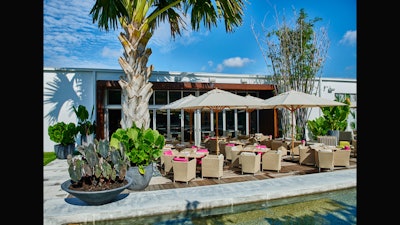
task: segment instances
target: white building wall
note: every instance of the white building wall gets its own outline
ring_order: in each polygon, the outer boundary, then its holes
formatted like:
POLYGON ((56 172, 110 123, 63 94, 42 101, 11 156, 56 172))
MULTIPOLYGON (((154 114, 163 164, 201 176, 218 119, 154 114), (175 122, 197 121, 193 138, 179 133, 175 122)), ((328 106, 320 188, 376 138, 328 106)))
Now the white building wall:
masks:
MULTIPOLYGON (((43 142, 44 152, 49 152, 54 151, 54 142, 50 140, 47 131, 49 126, 60 121, 77 123, 77 119, 72 109, 72 105, 83 105, 91 112, 92 107, 96 105, 96 80, 119 80, 120 76, 124 75, 122 70, 92 69, 86 69, 70 68, 66 69, 44 68, 43 81, 43 142)), ((188 82, 205 82, 228 83, 267 84, 266 75, 232 74, 192 73, 177 72, 155 71, 149 81, 156 82, 175 82, 179 81, 188 82)), ((356 87, 357 83, 355 79, 344 79, 322 78, 320 84, 317 80, 316 85, 321 87, 321 92, 319 96, 331 100, 335 99, 334 93, 357 93, 356 87), (329 87, 335 89, 330 94, 328 91, 329 87)), ((319 108, 313 108, 310 113, 309 121, 322 115, 319 108)))
MULTIPOLYGON (((72 107, 73 106, 84 105, 91 114, 92 107, 95 106, 95 99, 96 75, 91 71, 68 71, 45 69, 44 71, 43 88, 43 142, 44 152, 49 152, 54 151, 54 146, 56 143, 50 140, 48 133, 48 128, 49 126, 62 121, 66 123, 72 122, 77 124, 77 119, 72 107)), ((94 113, 94 119, 96 119, 94 113)))

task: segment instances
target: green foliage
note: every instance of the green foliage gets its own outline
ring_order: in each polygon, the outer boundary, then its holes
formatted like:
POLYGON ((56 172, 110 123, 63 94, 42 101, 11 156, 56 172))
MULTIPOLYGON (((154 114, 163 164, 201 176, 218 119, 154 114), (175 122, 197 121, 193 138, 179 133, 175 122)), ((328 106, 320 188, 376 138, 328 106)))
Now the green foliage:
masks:
MULTIPOLYGON (((326 58, 327 51, 329 48, 329 41, 326 29, 318 29, 316 24, 322 21, 320 17, 310 18, 304 9, 300 9, 300 13, 293 10, 294 14, 293 21, 289 23, 284 16, 281 21, 277 22, 276 27, 270 30, 265 30, 265 40, 258 41, 261 43, 266 43, 266 47, 260 46, 260 50, 268 49, 264 55, 266 61, 271 61, 273 75, 266 78, 276 86, 277 95, 290 90, 294 90, 310 94, 312 94, 315 90, 316 75, 320 72, 326 58)), ((301 138, 307 124, 309 113, 309 108, 296 109, 296 120, 295 124, 299 127, 296 131, 296 139, 301 138)), ((289 114, 285 113, 286 109, 279 109, 279 120, 282 131, 281 135, 286 135, 288 130, 284 128, 290 126, 291 122, 289 114)))
POLYGON ((162 150, 165 144, 165 139, 163 135, 159 134, 159 132, 150 128, 145 129, 136 127, 135 123, 133 123, 132 127, 124 129, 122 128, 117 129, 112 135, 110 141, 110 146, 119 149, 124 149, 125 153, 129 159, 131 166, 138 166, 140 172, 144 175, 144 167, 157 160, 161 156, 162 150))
MULTIPOLYGON (((353 120, 350 124, 350 126, 352 130, 356 130, 356 124, 353 120)), ((350 111, 350 114, 354 120, 356 117, 356 115, 354 111, 350 111)))
POLYGON ((72 106, 74 112, 78 119, 78 123, 77 128, 78 132, 82 135, 86 135, 95 134, 96 126, 96 122, 94 121, 92 121, 94 110, 94 105, 92 108, 91 114, 89 120, 89 113, 85 106, 81 105, 79 105, 77 109, 75 106, 72 106))
POLYGON ((348 116, 350 113, 350 100, 348 97, 344 98, 336 97, 336 101, 348 104, 345 106, 323 107, 321 108, 323 115, 329 130, 337 130, 342 131, 346 130, 348 122, 347 121, 348 116))
POLYGON ((344 98, 337 97, 335 100, 339 102, 346 103, 346 106, 322 107, 321 106, 322 113, 323 111, 323 116, 319 117, 314 120, 309 120, 307 123, 309 129, 315 138, 316 137, 322 135, 326 135, 329 130, 337 130, 342 131, 346 130, 348 122, 347 121, 348 116, 350 113, 350 101, 347 96, 344 98))
POLYGON ((329 129, 325 123, 325 120, 323 116, 319 117, 314 120, 309 120, 307 123, 308 127, 310 131, 314 137, 315 140, 317 136, 321 136, 326 135, 329 129))
POLYGON ((44 166, 48 164, 54 160, 56 159, 56 155, 55 152, 44 152, 43 155, 43 164, 44 166))
POLYGON ((87 145, 82 145, 77 148, 80 154, 74 156, 68 155, 67 162, 69 166, 68 170, 71 180, 75 182, 84 182, 91 185, 101 185, 106 182, 124 181, 129 162, 124 153, 123 150, 118 150, 110 146, 108 140, 100 140, 94 139, 94 142, 87 145))
POLYGON ((78 131, 75 124, 73 123, 69 123, 67 124, 63 122, 59 122, 55 124, 48 127, 48 134, 51 140, 62 145, 66 146, 70 144, 74 144, 75 142, 75 137, 78 131))
POLYGON ((300 140, 304 139, 303 134, 303 128, 299 126, 296 126, 295 129, 296 129, 295 136, 295 140, 300 140))

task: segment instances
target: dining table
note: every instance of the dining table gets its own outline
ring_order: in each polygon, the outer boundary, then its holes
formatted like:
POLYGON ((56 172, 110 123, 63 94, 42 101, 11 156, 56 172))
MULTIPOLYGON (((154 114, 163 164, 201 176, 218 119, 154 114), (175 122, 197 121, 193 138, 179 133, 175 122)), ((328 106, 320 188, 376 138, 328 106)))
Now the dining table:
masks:
POLYGON ((209 152, 180 152, 175 156, 183 158, 201 158, 209 154, 207 153, 209 152))
POLYGON ((259 153, 257 152, 265 153, 271 150, 271 148, 269 148, 263 145, 247 145, 243 147, 243 151, 242 149, 239 154, 242 152, 252 152, 259 153))

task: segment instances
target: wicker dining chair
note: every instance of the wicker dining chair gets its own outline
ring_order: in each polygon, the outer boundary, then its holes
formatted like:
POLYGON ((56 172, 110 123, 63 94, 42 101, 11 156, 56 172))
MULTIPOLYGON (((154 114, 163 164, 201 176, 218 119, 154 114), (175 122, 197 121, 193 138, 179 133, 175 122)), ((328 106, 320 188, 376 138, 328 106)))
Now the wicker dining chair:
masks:
POLYGON ((220 179, 223 175, 224 155, 222 154, 218 155, 208 155, 203 158, 202 157, 201 170, 201 174, 202 178, 205 177, 212 177, 220 179))
POLYGON ((331 171, 333 171, 334 167, 334 155, 333 151, 329 150, 319 150, 317 154, 318 154, 318 161, 317 161, 319 172, 321 172, 321 169, 328 169, 331 171))
POLYGON ((240 157, 241 161, 241 172, 242 174, 247 173, 251 173, 254 175, 258 172, 260 171, 261 158, 261 154, 258 154, 250 152, 242 152, 239 157, 240 157))
POLYGON ((196 159, 194 158, 187 161, 178 161, 172 160, 173 168, 173 182, 179 181, 188 183, 191 180, 196 178, 196 159))
POLYGON ((278 172, 280 172, 281 168, 282 156, 281 151, 277 150, 271 150, 269 151, 268 151, 262 155, 261 163, 262 165, 262 170, 275 170, 278 172))

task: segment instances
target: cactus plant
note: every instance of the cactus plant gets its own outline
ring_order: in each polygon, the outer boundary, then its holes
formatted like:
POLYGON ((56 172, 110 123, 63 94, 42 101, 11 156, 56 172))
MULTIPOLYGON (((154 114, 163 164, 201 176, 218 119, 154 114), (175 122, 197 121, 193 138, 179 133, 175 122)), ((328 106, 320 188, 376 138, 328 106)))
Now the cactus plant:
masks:
POLYGON ((80 154, 73 156, 68 154, 67 161, 69 166, 68 171, 72 182, 71 186, 85 190, 104 190, 111 189, 115 186, 122 185, 124 181, 128 169, 129 161, 122 149, 116 149, 110 146, 108 140, 100 140, 94 139, 94 143, 78 146, 77 149, 80 154))

